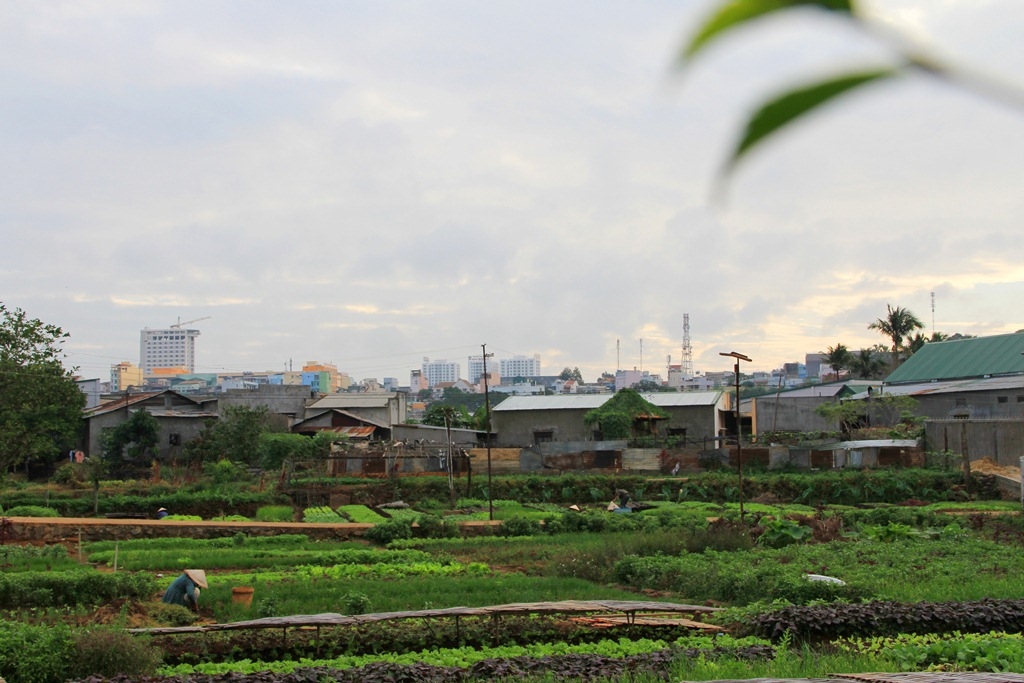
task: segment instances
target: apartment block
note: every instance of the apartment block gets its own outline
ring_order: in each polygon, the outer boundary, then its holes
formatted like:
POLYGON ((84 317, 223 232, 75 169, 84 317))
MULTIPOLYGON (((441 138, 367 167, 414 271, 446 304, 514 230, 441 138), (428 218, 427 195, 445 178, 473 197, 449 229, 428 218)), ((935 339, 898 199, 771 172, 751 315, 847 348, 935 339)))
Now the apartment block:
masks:
POLYGON ((126 390, 130 387, 142 387, 144 384, 143 372, 141 368, 128 361, 124 361, 111 367, 110 384, 110 390, 114 392, 121 392, 126 390))
POLYGON ((455 362, 450 362, 445 359, 431 361, 428 357, 424 357, 421 368, 422 376, 426 378, 427 387, 431 388, 436 384, 442 382, 455 382, 461 379, 461 368, 459 363, 455 362))
POLYGON ((200 330, 172 328, 163 329, 143 329, 140 333, 140 364, 144 377, 152 377, 156 368, 184 367, 189 374, 195 372, 195 340, 200 334, 200 330))
POLYGON ((539 354, 535 354, 531 357, 518 355, 510 358, 503 358, 498 361, 500 376, 507 378, 523 377, 526 378, 541 376, 541 358, 539 354))

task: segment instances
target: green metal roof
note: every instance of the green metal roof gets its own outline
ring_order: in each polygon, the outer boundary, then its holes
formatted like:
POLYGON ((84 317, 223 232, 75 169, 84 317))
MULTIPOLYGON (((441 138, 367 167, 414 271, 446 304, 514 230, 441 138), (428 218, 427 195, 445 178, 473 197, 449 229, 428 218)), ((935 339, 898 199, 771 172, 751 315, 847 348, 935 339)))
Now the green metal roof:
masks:
POLYGON ((927 343, 885 379, 885 384, 960 379, 1024 373, 1024 332, 986 337, 927 343))

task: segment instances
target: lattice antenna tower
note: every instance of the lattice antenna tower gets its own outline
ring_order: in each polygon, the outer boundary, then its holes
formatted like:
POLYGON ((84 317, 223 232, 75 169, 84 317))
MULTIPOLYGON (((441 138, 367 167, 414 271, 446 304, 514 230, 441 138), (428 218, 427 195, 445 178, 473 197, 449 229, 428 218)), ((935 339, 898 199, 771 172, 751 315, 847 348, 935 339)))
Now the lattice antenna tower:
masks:
POLYGON ((692 347, 691 343, 689 317, 688 313, 684 313, 683 318, 683 331, 682 350, 681 373, 682 377, 688 379, 693 378, 694 375, 692 357, 692 347))

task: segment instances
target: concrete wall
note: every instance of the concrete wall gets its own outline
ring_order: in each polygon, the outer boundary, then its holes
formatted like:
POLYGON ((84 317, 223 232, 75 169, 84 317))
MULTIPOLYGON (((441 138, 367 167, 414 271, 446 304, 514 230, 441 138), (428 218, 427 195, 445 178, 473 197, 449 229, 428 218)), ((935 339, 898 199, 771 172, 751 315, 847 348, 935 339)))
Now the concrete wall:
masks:
POLYGON ((1019 467, 1019 457, 1024 456, 1024 419, 982 420, 975 419, 965 420, 928 420, 925 424, 925 438, 926 450, 936 452, 948 450, 961 457, 965 451, 970 459, 991 458, 1001 465, 1019 467))
POLYGON ((715 437, 723 426, 719 419, 720 409, 724 409, 727 395, 723 393, 718 405, 692 406, 666 406, 661 408, 669 415, 669 419, 658 424, 659 435, 666 436, 670 430, 685 428, 687 442, 697 444, 707 438, 715 437))
POLYGON ((310 387, 302 385, 276 385, 264 384, 255 389, 231 389, 218 396, 218 411, 227 406, 243 407, 252 409, 261 406, 266 406, 269 412, 278 414, 302 416, 307 402, 313 397, 310 387))
MULTIPOLYGON (((447 445, 447 436, 445 428, 426 425, 419 425, 395 424, 392 428, 392 438, 396 441, 403 441, 410 445, 416 442, 447 445)), ((483 436, 482 432, 465 429, 451 429, 453 444, 465 446, 475 446, 483 436)))
MULTIPOLYGON (((593 441, 594 431, 584 424, 583 417, 590 409, 545 409, 544 410, 500 411, 492 413, 492 424, 496 434, 496 444, 505 447, 528 447, 535 444, 535 432, 552 431, 555 443, 593 441)), ((686 428, 687 442, 698 443, 707 437, 715 437, 719 428, 717 406, 699 406, 663 407, 670 419, 658 423, 659 435, 667 435, 669 429, 686 428)), ((593 450, 592 444, 587 450, 593 450)))
POLYGON ((777 398, 773 395, 755 397, 756 407, 756 433, 761 434, 773 431, 799 431, 812 432, 836 429, 836 425, 827 421, 814 413, 815 408, 823 403, 833 402, 832 397, 807 397, 785 398, 784 396, 777 398))
POLYGON ((504 447, 528 447, 535 444, 534 433, 540 431, 552 431, 554 442, 593 441, 593 431, 583 423, 583 417, 590 409, 543 409, 545 410, 499 411, 492 413, 492 429, 497 432, 496 445, 504 447))
MULTIPOLYGON (((157 458, 163 461, 171 461, 182 453, 183 446, 202 431, 209 417, 190 417, 186 415, 167 416, 154 415, 159 426, 157 445, 157 458), (177 446, 170 443, 172 434, 177 434, 177 446)), ((85 451, 87 456, 102 456, 102 437, 104 429, 117 427, 126 419, 124 411, 117 411, 93 417, 89 421, 87 441, 85 451)), ((132 408, 133 413, 137 410, 132 408)))
POLYGON ((955 415, 976 419, 1001 418, 1024 418, 1024 388, 1006 388, 999 390, 941 394, 924 394, 913 396, 919 401, 915 411, 917 415, 937 420, 951 417, 955 415), (960 406, 956 405, 958 399, 966 405, 960 406), (1005 398, 1005 402, 999 401, 1005 398))

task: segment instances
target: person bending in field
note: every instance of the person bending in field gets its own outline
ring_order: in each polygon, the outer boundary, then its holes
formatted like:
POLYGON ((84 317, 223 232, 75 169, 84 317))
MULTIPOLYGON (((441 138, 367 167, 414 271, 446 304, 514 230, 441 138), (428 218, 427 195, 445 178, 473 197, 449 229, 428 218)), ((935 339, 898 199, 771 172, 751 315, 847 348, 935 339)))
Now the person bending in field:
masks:
POLYGON ((163 603, 175 604, 187 607, 193 611, 198 612, 198 601, 201 590, 208 587, 204 570, 187 569, 166 590, 162 598, 163 603))

